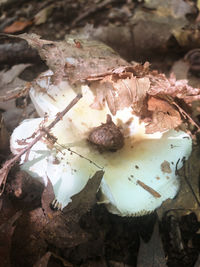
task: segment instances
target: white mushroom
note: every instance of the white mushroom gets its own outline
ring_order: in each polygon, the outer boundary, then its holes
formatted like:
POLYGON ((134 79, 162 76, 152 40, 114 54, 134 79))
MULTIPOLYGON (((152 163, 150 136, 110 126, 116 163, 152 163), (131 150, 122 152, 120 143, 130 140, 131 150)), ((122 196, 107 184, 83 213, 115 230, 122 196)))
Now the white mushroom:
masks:
MULTIPOLYGON (((105 203, 110 212, 124 216, 142 215, 151 212, 162 204, 163 201, 169 198, 174 198, 179 188, 179 180, 177 174, 177 170, 183 166, 183 160, 188 158, 192 149, 192 141, 189 135, 182 131, 170 130, 164 133, 145 134, 145 127, 144 123, 139 124, 139 118, 133 115, 130 108, 126 108, 117 112, 113 117, 106 105, 103 110, 95 110, 90 107, 94 100, 94 95, 88 86, 84 86, 77 88, 70 86, 67 82, 63 82, 58 86, 50 85, 50 76, 53 74, 49 71, 44 74, 37 81, 37 86, 31 89, 30 94, 32 100, 40 116, 42 116, 46 113, 49 117, 44 120, 46 124, 50 123, 54 118, 57 112, 61 111, 71 101, 78 91, 82 91, 83 97, 49 133, 58 139, 56 143, 48 142, 51 140, 40 140, 31 150, 28 156, 28 162, 22 165, 24 169, 43 179, 46 185, 48 176, 53 185, 58 208, 65 207, 70 201, 72 196, 82 190, 87 182, 99 168, 103 168, 105 172, 101 185, 101 202, 105 203), (114 152, 108 151, 99 151, 96 146, 88 142, 88 137, 92 130, 106 122, 107 113, 109 114, 117 128, 123 133, 124 139, 124 144, 122 148, 114 152), (48 93, 44 91, 48 89, 48 93)), ((14 131, 11 138, 11 149, 14 154, 18 153, 18 149, 23 147, 32 139, 28 139, 43 121, 43 118, 26 120, 19 126, 14 131), (19 140, 25 140, 24 143, 19 140)), ((21 163, 25 163, 25 156, 21 158, 21 163)))

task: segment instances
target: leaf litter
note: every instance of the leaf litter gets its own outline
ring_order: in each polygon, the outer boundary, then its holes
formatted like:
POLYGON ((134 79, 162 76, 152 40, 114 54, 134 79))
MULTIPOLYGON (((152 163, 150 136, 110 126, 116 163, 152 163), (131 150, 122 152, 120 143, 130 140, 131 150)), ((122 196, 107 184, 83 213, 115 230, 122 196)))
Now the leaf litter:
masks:
MULTIPOLYGON (((42 255, 45 255, 48 246, 59 248, 63 250, 72 247, 76 246, 89 240, 90 235, 80 228, 79 222, 80 218, 88 211, 89 211, 96 202, 96 193, 99 187, 103 174, 101 170, 94 175, 93 179, 89 180, 85 188, 78 194, 72 197, 72 202, 62 211, 54 211, 49 207, 50 203, 46 201, 52 200, 54 196, 52 187, 50 182, 43 192, 41 199, 42 205, 29 210, 25 207, 22 211, 21 217, 17 222, 15 232, 12 241, 12 255, 11 260, 15 259, 16 266, 33 266, 34 263, 39 262, 42 255), (21 242, 22 238, 25 242, 21 242)), ((52 250, 53 253, 59 258, 59 254, 52 250)), ((29 204, 29 209, 32 207, 29 204)))
POLYGON ((52 82, 56 84, 65 79, 69 80, 72 84, 81 82, 94 83, 96 100, 92 108, 101 108, 106 100, 112 114, 114 114, 121 108, 132 106, 133 113, 140 114, 140 118, 146 122, 151 121, 146 127, 146 133, 152 133, 158 131, 164 131, 178 126, 182 123, 180 111, 177 108, 176 99, 180 99, 189 105, 195 100, 199 100, 200 96, 200 89, 189 86, 187 80, 177 80, 172 75, 168 78, 163 74, 150 70, 149 63, 131 65, 123 59, 109 47, 101 43, 91 40, 69 35, 66 40, 60 42, 43 40, 38 36, 34 34, 24 34, 18 36, 26 40, 32 48, 36 48, 39 54, 54 74, 52 82), (150 97, 155 97, 154 102, 156 105, 156 109, 152 108, 151 102, 154 100, 150 97))
MULTIPOLYGON (((146 129, 148 134, 157 131, 164 131, 179 126, 182 122, 182 114, 175 104, 177 99, 182 99, 186 104, 191 105, 192 101, 199 100, 200 89, 189 86, 186 80, 177 81, 172 75, 169 79, 163 74, 149 70, 149 63, 132 65, 123 60, 115 53, 106 47, 99 52, 97 57, 91 57, 90 50, 94 55, 96 51, 96 46, 92 43, 87 44, 87 40, 83 41, 74 37, 69 37, 68 42, 57 42, 42 40, 37 35, 21 35, 20 38, 26 39, 31 46, 37 49, 42 58, 53 71, 54 75, 53 83, 57 84, 63 79, 68 79, 72 84, 82 82, 94 84, 96 88, 96 101, 93 108, 101 108, 106 100, 112 114, 115 114, 117 110, 132 105, 134 114, 140 114, 142 120, 148 123, 146 129), (105 56, 99 64, 99 56, 103 54, 105 56), (93 68, 96 64, 98 68, 93 68), (81 62, 84 58, 84 64, 81 62)), ((72 205, 76 204, 76 208, 71 210, 71 214, 64 210, 62 216, 58 214, 53 214, 45 205, 46 201, 43 200, 42 208, 35 209, 31 214, 25 216, 26 220, 31 219, 34 224, 39 220, 40 228, 42 224, 44 229, 42 232, 47 243, 61 248, 69 246, 75 246, 91 238, 81 230, 77 223, 80 219, 80 209, 85 214, 91 206, 91 203, 85 202, 81 204, 80 199, 76 203, 76 199, 73 199, 72 205), (67 236, 62 236, 65 231, 67 236), (72 232, 72 225, 75 226, 72 232), (68 214, 67 219, 64 214, 68 214), (45 220, 41 224, 41 220, 45 220)), ((99 185, 92 192, 94 197, 99 185)), ((47 245, 43 244, 42 251, 45 251, 47 245)), ((47 189, 47 196, 51 191, 53 189, 47 189)), ((26 252, 29 254, 33 246, 26 252)), ((18 237, 22 234, 19 230, 18 237)), ((19 228, 23 228, 24 222, 19 228)), ((37 242, 33 241, 35 247, 37 242)), ((71 205, 68 208, 70 211, 71 205)), ((36 260, 33 255, 34 261, 36 260)))

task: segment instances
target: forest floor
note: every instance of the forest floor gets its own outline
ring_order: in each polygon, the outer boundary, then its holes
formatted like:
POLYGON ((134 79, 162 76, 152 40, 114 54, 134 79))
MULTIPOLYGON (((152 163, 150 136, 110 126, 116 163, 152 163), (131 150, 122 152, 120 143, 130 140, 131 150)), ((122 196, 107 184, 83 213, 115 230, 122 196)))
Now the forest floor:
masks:
MULTIPOLYGON (((77 206, 68 208, 66 212, 54 211, 50 209, 49 204, 53 197, 53 189, 49 184, 45 189, 19 168, 19 164, 15 165, 9 173, 4 192, 0 199, 0 267, 25 267, 29 266, 40 267, 85 266, 97 267, 162 266, 181 267, 200 266, 200 241, 199 160, 199 133, 193 136, 194 140, 193 151, 191 157, 182 171, 180 192, 174 200, 166 203, 152 214, 139 217, 122 217, 109 213, 103 205, 98 205, 95 199, 86 193, 87 189, 93 195, 98 186, 98 178, 92 182, 77 197, 77 206), (87 199, 86 204, 80 202, 81 197, 87 199)), ((26 43, 7 34, 17 35, 23 33, 36 33, 44 39, 55 41, 65 40, 67 34, 77 34, 102 41, 119 53, 121 57, 129 62, 150 63, 152 68, 164 73, 169 76, 172 71, 178 79, 187 79, 191 86, 200 88, 200 30, 199 1, 183 0, 166 1, 156 0, 149 1, 119 0, 60 0, 56 1, 48 0, 43 1, 5 0, 0 0, 0 91, 1 99, 6 100, 8 92, 12 92, 17 87, 22 87, 48 68, 36 52, 28 47, 26 43)), ((37 117, 34 107, 29 98, 21 97, 0 102, 1 121, 0 130, 0 159, 2 163, 11 157, 9 146, 9 137, 16 126, 25 119, 37 117)), ((196 122, 200 122, 200 116, 196 108, 194 114, 196 122)), ((195 107, 199 107, 198 101, 195 107)))

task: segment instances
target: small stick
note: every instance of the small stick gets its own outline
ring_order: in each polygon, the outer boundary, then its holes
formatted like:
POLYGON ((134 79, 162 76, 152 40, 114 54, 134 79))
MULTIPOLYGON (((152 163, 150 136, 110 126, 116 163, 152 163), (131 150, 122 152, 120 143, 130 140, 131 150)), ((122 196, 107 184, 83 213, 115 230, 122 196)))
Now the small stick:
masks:
POLYGON ((186 111, 185 113, 185 110, 178 105, 174 100, 172 103, 174 105, 179 109, 180 113, 184 114, 189 120, 191 123, 192 124, 196 126, 199 132, 200 129, 200 126, 195 122, 189 114, 188 115, 186 111))
MULTIPOLYGON (((43 137, 49 132, 51 128, 53 128, 63 117, 80 99, 83 96, 80 94, 78 94, 69 104, 62 112, 57 113, 55 120, 48 126, 46 128, 39 130, 41 131, 39 135, 29 144, 23 149, 21 150, 19 154, 15 155, 14 157, 9 160, 8 160, 5 162, 0 170, 0 196, 1 196, 4 190, 8 174, 12 166, 19 160, 22 155, 28 151, 43 137)), ((33 135, 38 133, 36 132, 33 135)))
POLYGON ((183 108, 178 105, 172 97, 168 96, 166 96, 167 101, 169 101, 172 105, 176 106, 176 107, 182 115, 185 115, 190 122, 197 127, 198 131, 200 130, 200 127, 193 119, 183 108))
POLYGON ((160 198, 161 196, 158 192, 153 189, 139 180, 137 180, 137 182, 141 187, 152 195, 156 198, 160 198))

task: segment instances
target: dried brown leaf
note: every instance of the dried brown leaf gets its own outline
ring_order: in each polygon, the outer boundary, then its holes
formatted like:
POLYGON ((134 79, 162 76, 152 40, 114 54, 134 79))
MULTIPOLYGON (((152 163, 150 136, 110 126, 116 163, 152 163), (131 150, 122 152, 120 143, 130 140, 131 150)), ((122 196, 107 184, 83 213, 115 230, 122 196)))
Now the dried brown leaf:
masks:
POLYGON ((167 211, 172 210, 182 213, 194 212, 198 219, 199 222, 200 218, 200 211, 199 206, 200 208, 199 199, 199 176, 200 170, 199 159, 199 155, 200 151, 198 146, 194 146, 190 158, 185 162, 184 166, 185 167, 178 171, 178 175, 180 176, 181 184, 181 189, 178 194, 176 198, 172 200, 170 199, 163 202, 161 207, 160 207, 156 210, 160 220, 161 220, 163 216, 167 211))
POLYGON ((77 194, 72 197, 72 201, 63 211, 63 213, 67 214, 70 210, 74 210, 75 209, 79 210, 79 216, 81 216, 89 210, 96 202, 96 194, 99 188, 104 173, 101 169, 101 171, 97 171, 89 180, 84 188, 81 192, 77 194))
POLYGON ((6 33, 14 33, 22 31, 27 27, 31 25, 32 25, 33 22, 29 20, 20 20, 22 21, 17 21, 13 22, 10 26, 8 26, 5 28, 4 28, 3 32, 6 33))
POLYGON ((45 227, 44 232, 45 240, 57 247, 62 248, 69 247, 73 247, 77 245, 85 242, 89 240, 90 235, 82 230, 80 227, 79 222, 80 217, 88 211, 96 202, 96 193, 100 185, 101 180, 103 175, 103 171, 98 171, 88 182, 84 189, 79 193, 72 197, 72 202, 68 206, 64 208, 63 213, 59 214, 52 219, 45 227))
POLYGON ((166 130, 175 128, 181 124, 182 122, 181 117, 178 111, 171 105, 166 101, 164 100, 158 99, 154 97, 151 97, 148 101, 148 110, 152 112, 152 119, 150 123, 146 126, 146 133, 153 133, 157 131, 161 131, 161 132, 166 130))
POLYGON ((70 35, 66 37, 66 41, 61 42, 42 40, 38 35, 34 34, 23 34, 18 36, 26 40, 31 47, 36 49, 42 59, 46 61, 46 63, 50 69, 54 72, 54 82, 58 84, 63 78, 63 77, 67 77, 71 82, 75 82, 81 80, 86 80, 88 76, 95 75, 104 75, 107 71, 111 70, 117 66, 124 66, 129 65, 126 61, 121 58, 116 52, 109 47, 102 43, 98 41, 93 40, 85 39, 79 36, 74 36, 70 35))
POLYGON ((15 108, 15 99, 12 99, 12 101, 6 101, 6 103, 2 101, 9 100, 11 95, 16 95, 17 91, 18 92, 20 93, 23 88, 24 87, 25 87, 26 82, 21 79, 18 77, 25 68, 31 64, 20 64, 14 66, 10 69, 6 71, 5 70, 1 71, 0 72, 0 108, 6 110, 10 110, 15 108))
MULTIPOLYGON (((194 101, 200 99, 200 89, 189 86, 187 80, 176 80, 174 76, 167 78, 164 74, 160 74, 156 71, 150 71, 148 62, 143 65, 139 64, 130 65, 122 59, 109 47, 100 42, 83 38, 79 36, 68 36, 64 42, 55 42, 40 39, 39 35, 31 34, 24 34, 19 37, 26 40, 30 46, 38 51, 41 57, 47 64, 54 74, 52 78, 54 83, 57 84, 64 79, 68 79, 70 83, 81 82, 89 82, 95 96, 95 100, 91 107, 98 109, 103 108, 106 100, 110 110, 113 115, 119 110, 131 106, 134 114, 138 115, 143 120, 148 123, 146 130, 147 133, 152 133, 158 131, 164 131, 179 126, 182 122, 180 114, 180 110, 175 103, 175 99, 181 99, 188 104, 194 101)), ((195 120, 190 119, 190 122, 195 120)))
POLYGON ((192 98, 196 98, 200 99, 200 88, 194 88, 188 85, 188 80, 176 80, 176 79, 172 74, 169 79, 163 74, 152 73, 149 75, 151 83, 151 86, 148 92, 149 95, 167 95, 184 99, 190 98, 192 101, 192 98))
POLYGON ((180 111, 174 103, 174 99, 181 99, 186 102, 189 103, 194 100, 200 98, 200 89, 189 86, 187 80, 181 80, 177 81, 173 75, 168 79, 164 74, 159 74, 155 71, 149 71, 149 65, 148 63, 143 66, 138 64, 130 67, 119 67, 112 70, 112 74, 107 74, 103 77, 98 78, 102 79, 99 84, 96 80, 95 85, 98 89, 94 91, 96 96, 95 101, 92 107, 99 109, 103 107, 105 99, 112 114, 116 114, 117 110, 118 110, 131 106, 134 114, 138 115, 148 123, 146 127, 146 133, 153 133, 157 131, 163 131, 177 127, 182 123, 180 111), (144 77, 140 76, 144 75, 144 77))
MULTIPOLYGON (((117 111, 126 107, 132 106, 134 112, 139 114, 144 104, 144 99, 146 98, 150 85, 149 78, 147 77, 142 78, 138 78, 129 72, 125 72, 121 73, 105 76, 99 84, 98 90, 95 90, 96 96, 95 101, 92 107, 97 107, 98 109, 103 106, 104 100, 106 100, 109 108, 112 114, 116 114, 117 111), (119 77, 122 76, 124 77, 119 77)), ((98 86, 97 81, 94 85, 98 86)))

